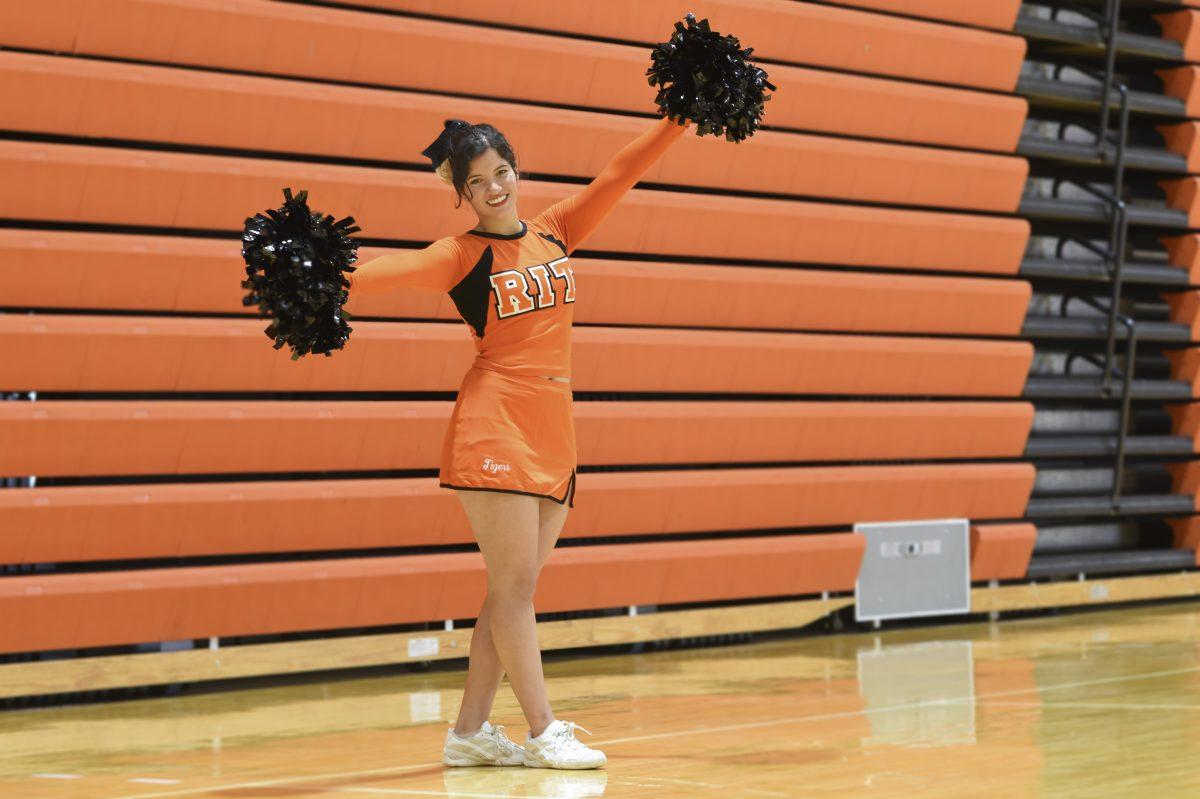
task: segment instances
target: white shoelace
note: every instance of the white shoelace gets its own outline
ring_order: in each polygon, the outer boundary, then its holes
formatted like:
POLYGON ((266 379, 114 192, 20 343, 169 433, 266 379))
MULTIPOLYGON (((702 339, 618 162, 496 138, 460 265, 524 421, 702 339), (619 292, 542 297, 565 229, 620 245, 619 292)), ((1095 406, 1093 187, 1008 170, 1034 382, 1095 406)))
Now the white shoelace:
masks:
POLYGON ((505 755, 511 754, 521 748, 509 739, 505 733, 503 725, 493 725, 492 730, 492 738, 500 749, 505 755))
POLYGON ((561 739, 562 745, 569 749, 577 749, 581 747, 586 748, 586 745, 574 737, 574 730, 577 728, 590 735, 593 735, 587 729, 580 726, 573 722, 564 722, 565 726, 561 728, 554 734, 557 738, 561 739))

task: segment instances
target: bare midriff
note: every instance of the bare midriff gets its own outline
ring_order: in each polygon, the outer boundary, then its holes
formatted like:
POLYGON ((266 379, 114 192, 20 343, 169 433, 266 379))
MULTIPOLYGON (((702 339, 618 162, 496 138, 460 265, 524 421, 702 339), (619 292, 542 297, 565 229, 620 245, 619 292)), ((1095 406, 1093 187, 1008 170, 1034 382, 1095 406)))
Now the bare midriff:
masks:
POLYGON ((560 377, 540 376, 546 379, 561 381, 564 382, 569 382, 569 378, 565 377, 560 377))

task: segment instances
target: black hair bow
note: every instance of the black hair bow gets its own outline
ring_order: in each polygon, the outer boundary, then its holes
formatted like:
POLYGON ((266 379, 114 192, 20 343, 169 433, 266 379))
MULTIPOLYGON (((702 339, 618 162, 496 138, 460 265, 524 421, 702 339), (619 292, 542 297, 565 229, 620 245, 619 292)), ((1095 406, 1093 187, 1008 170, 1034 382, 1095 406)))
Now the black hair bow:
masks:
POLYGON ((451 153, 451 141, 455 134, 472 126, 462 119, 449 119, 444 122, 445 127, 434 142, 422 151, 421 155, 430 159, 435 170, 451 153))

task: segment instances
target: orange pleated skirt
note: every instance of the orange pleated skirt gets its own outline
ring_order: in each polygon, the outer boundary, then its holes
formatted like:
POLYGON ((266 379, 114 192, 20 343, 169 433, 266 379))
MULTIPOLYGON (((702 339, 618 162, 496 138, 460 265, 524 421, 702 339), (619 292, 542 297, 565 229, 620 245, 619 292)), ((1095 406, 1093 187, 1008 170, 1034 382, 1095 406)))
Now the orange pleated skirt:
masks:
POLYGON ((444 488, 504 492, 549 498, 573 508, 577 461, 573 414, 573 395, 570 383, 537 376, 517 376, 473 365, 463 378, 445 436, 438 482, 444 488))

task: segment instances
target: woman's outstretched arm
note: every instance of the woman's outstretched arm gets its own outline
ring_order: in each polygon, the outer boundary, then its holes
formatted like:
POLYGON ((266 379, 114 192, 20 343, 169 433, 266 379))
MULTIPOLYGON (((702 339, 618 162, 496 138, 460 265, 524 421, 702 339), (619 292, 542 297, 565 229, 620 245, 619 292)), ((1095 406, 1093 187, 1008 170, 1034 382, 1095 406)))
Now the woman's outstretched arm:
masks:
POLYGON ((351 287, 350 296, 402 287, 448 291, 458 283, 463 274, 462 253, 454 238, 438 239, 424 249, 386 254, 356 265, 356 271, 347 274, 351 287))
POLYGON ((648 129, 620 150, 593 181, 577 194, 559 201, 538 216, 547 226, 559 232, 569 254, 595 230, 625 193, 631 188, 672 144, 680 138, 690 125, 690 120, 680 125, 666 117, 661 117, 648 129))

